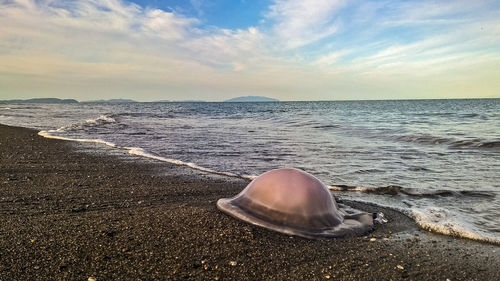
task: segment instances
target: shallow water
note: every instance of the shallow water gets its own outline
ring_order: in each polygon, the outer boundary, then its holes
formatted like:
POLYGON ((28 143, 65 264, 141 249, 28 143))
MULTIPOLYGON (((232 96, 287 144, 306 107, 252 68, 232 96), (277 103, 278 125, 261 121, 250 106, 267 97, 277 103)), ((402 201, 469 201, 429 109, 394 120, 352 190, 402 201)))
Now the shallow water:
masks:
POLYGON ((99 139, 105 144, 128 149, 132 153, 217 173, 252 177, 273 168, 294 167, 308 171, 333 188, 340 197, 362 201, 368 201, 402 210, 414 218, 421 227, 441 233, 500 243, 500 99, 472 100, 366 101, 247 103, 135 103, 119 104, 97 103, 63 104, 0 104, 0 123, 34 128, 45 131, 44 135, 49 136, 93 141, 99 139))

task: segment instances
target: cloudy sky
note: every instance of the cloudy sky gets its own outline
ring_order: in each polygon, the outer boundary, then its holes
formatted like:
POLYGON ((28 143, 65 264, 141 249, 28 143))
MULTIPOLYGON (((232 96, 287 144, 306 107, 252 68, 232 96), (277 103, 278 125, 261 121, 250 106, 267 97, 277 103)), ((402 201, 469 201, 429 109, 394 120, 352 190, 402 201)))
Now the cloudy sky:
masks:
POLYGON ((79 0, 0 0, 0 99, 42 97, 75 98, 79 100, 110 98, 130 98, 142 101, 196 99, 214 101, 245 95, 262 95, 285 100, 460 98, 500 97, 500 0, 389 1, 297 0, 79 0))

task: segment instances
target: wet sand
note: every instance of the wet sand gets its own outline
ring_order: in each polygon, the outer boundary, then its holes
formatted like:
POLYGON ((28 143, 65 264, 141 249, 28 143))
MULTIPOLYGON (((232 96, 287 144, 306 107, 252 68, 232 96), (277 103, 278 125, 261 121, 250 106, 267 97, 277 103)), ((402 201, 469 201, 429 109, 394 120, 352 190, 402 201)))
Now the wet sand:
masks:
MULTIPOLYGON (((36 131, 0 125, 0 280, 88 280, 90 276, 96 280, 170 280, 181 279, 204 280, 423 280, 500 280, 500 247, 426 232, 418 229, 410 219, 395 211, 382 210, 390 221, 366 236, 343 239, 323 240, 311 240, 289 236, 252 226, 236 220, 218 211, 215 204, 216 199, 236 195, 248 182, 244 180, 209 175, 187 168, 127 155, 125 151, 114 150, 109 153, 96 153, 102 146, 49 139, 38 136, 36 131)), ((355 207, 368 211, 382 211, 378 207, 356 204, 355 207)))

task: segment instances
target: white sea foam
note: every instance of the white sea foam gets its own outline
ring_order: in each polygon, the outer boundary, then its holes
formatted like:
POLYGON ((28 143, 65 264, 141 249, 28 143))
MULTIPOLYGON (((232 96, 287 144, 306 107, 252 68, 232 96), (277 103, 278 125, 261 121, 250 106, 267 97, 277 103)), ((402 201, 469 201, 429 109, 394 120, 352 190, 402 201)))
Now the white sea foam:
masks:
POLYGON ((425 230, 450 236, 458 237, 500 245, 500 239, 482 234, 480 230, 474 230, 474 227, 464 221, 462 221, 443 208, 433 207, 422 209, 410 209, 410 215, 411 217, 419 227, 425 230))
MULTIPOLYGON (((113 143, 105 141, 101 139, 82 139, 70 138, 58 136, 51 135, 50 132, 45 131, 41 131, 37 134, 39 135, 46 138, 62 140, 70 141, 83 142, 88 143, 92 143, 103 144, 111 147, 115 147, 117 146, 113 143)), ((53 130, 50 131, 54 132, 53 130)))
POLYGON ((129 150, 129 154, 134 155, 145 157, 152 159, 178 165, 186 166, 197 170, 213 174, 222 175, 231 177, 244 178, 251 177, 249 176, 243 176, 228 172, 222 172, 203 167, 196 164, 175 159, 171 159, 155 155, 145 151, 144 149, 137 147, 125 147, 123 148, 129 150))
POLYGON ((109 116, 104 115, 100 115, 100 116, 94 119, 89 119, 84 122, 75 123, 68 125, 63 126, 55 130, 51 130, 48 132, 63 132, 68 131, 74 129, 81 128, 90 125, 94 125, 107 124, 116 123, 115 119, 109 116))
POLYGON ((259 176, 253 175, 241 175, 240 177, 244 179, 251 180, 253 180, 259 176))
POLYGON ((226 176, 239 178, 253 180, 257 176, 247 175, 240 175, 228 172, 224 172, 218 171, 200 166, 194 163, 173 159, 163 157, 152 154, 139 147, 120 147, 113 143, 100 139, 85 139, 71 138, 59 136, 51 135, 51 133, 62 132, 59 128, 58 130, 41 131, 37 134, 46 138, 62 140, 79 142, 92 143, 103 144, 111 147, 128 150, 130 155, 134 155, 148 158, 177 165, 186 166, 191 168, 197 170, 208 173, 226 176))
POLYGON ((90 119, 86 120, 86 123, 91 124, 102 122, 107 123, 116 123, 116 120, 113 118, 109 116, 104 115, 100 115, 99 117, 94 119, 90 119))
MULTIPOLYGON (((474 230, 475 227, 453 215, 448 211, 442 208, 433 207, 419 208, 406 208, 359 199, 354 199, 350 198, 347 200, 394 210, 404 214, 413 220, 419 228, 431 232, 460 238, 464 238, 493 244, 500 245, 500 239, 483 234, 480 230, 474 230)), ((354 191, 350 189, 346 191, 354 191)), ((347 190, 339 190, 343 192, 347 190)), ((362 190, 365 188, 358 188, 362 190)), ((338 195, 342 194, 336 193, 338 195)))
POLYGON ((365 192, 371 188, 363 187, 352 187, 334 186, 327 186, 328 189, 334 191, 352 191, 365 192))

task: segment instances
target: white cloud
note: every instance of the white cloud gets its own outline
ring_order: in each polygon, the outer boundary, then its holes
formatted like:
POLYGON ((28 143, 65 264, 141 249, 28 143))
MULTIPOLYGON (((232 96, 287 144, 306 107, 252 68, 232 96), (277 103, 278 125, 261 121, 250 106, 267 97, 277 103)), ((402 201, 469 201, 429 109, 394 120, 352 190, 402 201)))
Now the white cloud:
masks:
POLYGON ((352 52, 348 50, 342 50, 340 51, 335 51, 322 56, 317 59, 312 63, 313 65, 322 66, 330 66, 334 64, 341 58, 350 53, 352 52))
POLYGON ((254 26, 244 30, 241 29, 235 30, 222 29, 215 33, 208 34, 185 42, 182 45, 196 60, 213 66, 219 69, 232 65, 234 69, 240 71, 265 60, 270 59, 271 56, 265 46, 265 36, 254 26))
POLYGON ((143 24, 143 29, 151 35, 156 35, 168 40, 179 40, 188 37, 188 30, 190 27, 199 22, 195 19, 189 18, 184 18, 177 16, 172 13, 166 12, 158 9, 146 11, 143 24))
POLYGON ((270 7, 266 17, 274 23, 274 31, 279 40, 285 43, 286 48, 297 48, 314 42, 334 34, 339 29, 339 24, 335 17, 336 13, 343 5, 345 1, 341 0, 275 0, 270 7))

